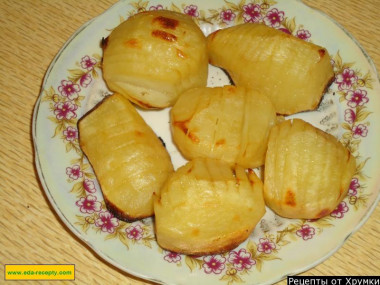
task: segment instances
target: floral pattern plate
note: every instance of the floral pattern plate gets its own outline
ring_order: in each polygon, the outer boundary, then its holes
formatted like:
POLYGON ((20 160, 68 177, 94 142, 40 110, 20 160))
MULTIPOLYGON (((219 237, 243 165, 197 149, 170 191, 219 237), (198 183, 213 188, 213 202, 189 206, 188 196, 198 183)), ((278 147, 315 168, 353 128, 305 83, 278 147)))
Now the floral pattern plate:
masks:
MULTIPOLYGON (((380 89, 378 77, 373 64, 363 49, 341 26, 325 15, 295 0, 222 0, 204 1, 198 0, 160 1, 139 0, 119 2, 101 15, 87 23, 72 36, 54 59, 46 74, 41 93, 36 103, 33 121, 33 134, 37 169, 44 189, 55 210, 71 231, 79 237, 104 259, 122 270, 139 277, 162 284, 230 284, 244 282, 250 284, 272 283, 292 274, 297 274, 318 264, 336 251, 350 235, 362 225, 376 206, 379 199, 379 185, 380 153, 376 147, 380 145, 380 89), (107 211, 95 175, 79 147, 77 121, 101 99, 110 94, 102 78, 100 42, 121 22, 138 11, 167 9, 190 14, 206 35, 219 28, 246 22, 260 22, 300 38, 326 47, 331 55, 335 73, 335 80, 323 98, 318 110, 295 115, 336 136, 346 145, 357 158, 358 166, 347 196, 329 216, 316 220, 292 220, 279 217, 269 210, 248 239, 237 248, 225 254, 197 257, 181 255, 160 249, 156 242, 151 219, 130 223, 120 221, 107 211)), ((171 140, 169 128, 169 109, 159 111, 139 111, 147 122, 165 143, 176 169, 185 162, 171 140)), ((208 86, 217 86, 229 84, 229 79, 220 69, 210 66, 208 86)))

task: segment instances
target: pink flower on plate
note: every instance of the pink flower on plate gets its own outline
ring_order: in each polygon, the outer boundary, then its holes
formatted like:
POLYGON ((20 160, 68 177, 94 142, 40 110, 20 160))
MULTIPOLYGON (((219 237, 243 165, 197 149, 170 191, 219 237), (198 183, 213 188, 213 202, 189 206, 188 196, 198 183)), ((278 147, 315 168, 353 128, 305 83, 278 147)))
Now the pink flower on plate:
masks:
POLYGON ((113 233, 115 232, 115 228, 119 225, 119 223, 118 219, 113 216, 110 212, 106 211, 104 212, 100 212, 98 217, 95 221, 95 225, 98 227, 100 227, 103 232, 113 233))
POLYGON ((89 179, 86 178, 83 183, 83 186, 85 190, 86 191, 90 193, 95 193, 96 191, 95 185, 93 181, 89 179))
POLYGON ((352 108, 356 108, 354 107, 365 105, 363 104, 368 103, 369 99, 367 96, 367 91, 359 89, 358 89, 354 91, 351 90, 347 91, 346 98, 348 102, 347 103, 348 106, 352 108))
POLYGON ((148 9, 151 11, 156 10, 163 10, 163 6, 160 4, 156 6, 152 6, 148 9))
POLYGON ((69 125, 66 129, 66 130, 63 131, 63 135, 64 135, 66 140, 72 142, 76 140, 77 138, 78 140, 78 131, 77 129, 70 126, 69 125))
POLYGON ((260 5, 251 3, 250 4, 244 5, 243 8, 244 13, 243 14, 244 22, 251 22, 256 23, 262 21, 262 18, 260 5))
POLYGON ((80 85, 84 88, 88 87, 92 81, 92 76, 88 73, 86 73, 80 77, 79 81, 80 85))
POLYGON ((355 112, 354 111, 350 109, 346 109, 345 112, 344 117, 345 121, 351 124, 355 122, 356 116, 355 112))
POLYGON ((296 34, 297 37, 303 40, 307 40, 311 37, 311 33, 307 30, 303 29, 301 29, 297 31, 296 34))
POLYGON ((312 238, 315 234, 315 230, 314 228, 309 226, 309 225, 306 224, 302 226, 301 229, 297 230, 296 233, 300 238, 301 236, 303 240, 308 240, 312 238))
POLYGON ((95 212, 99 212, 101 209, 101 202, 97 201, 97 197, 92 195, 89 195, 85 197, 81 197, 76 203, 77 206, 80 207, 80 211, 83 213, 91 214, 95 212))
POLYGON ((233 263, 234 268, 239 271, 246 269, 250 269, 255 263, 256 265, 256 261, 251 258, 251 253, 247 252, 245 249, 241 249, 237 252, 232 250, 229 254, 228 260, 232 265, 233 263))
POLYGON ((228 23, 227 24, 233 21, 236 17, 235 13, 230 9, 226 10, 225 10, 220 13, 220 17, 224 23, 228 23))
POLYGON ((127 226, 126 231, 125 229, 128 238, 134 240, 140 240, 143 236, 143 230, 140 225, 132 226, 132 225, 128 227, 127 226))
POLYGON ((176 263, 180 261, 181 259, 181 255, 177 253, 169 251, 169 253, 168 251, 164 257, 164 261, 165 260, 170 263, 176 263))
POLYGON ((78 165, 74 165, 74 166, 66 168, 66 173, 71 179, 76 180, 82 177, 83 177, 83 173, 80 169, 80 166, 78 165))
POLYGON ((204 263, 203 264, 204 272, 208 274, 214 273, 215 274, 219 274, 224 270, 226 261, 226 260, 227 259, 220 255, 210 255, 212 256, 207 256, 203 258, 204 263))
POLYGON ((274 8, 267 12, 267 13, 264 19, 265 24, 271 27, 277 28, 280 27, 281 22, 284 20, 284 12, 280 11, 277 10, 279 9, 274 8))
POLYGON ((81 90, 79 85, 78 84, 74 84, 72 81, 68 80, 63 80, 62 79, 61 84, 58 88, 58 89, 61 94, 61 95, 66 96, 69 100, 73 100, 78 98, 79 96, 78 92, 81 90))
POLYGON ((55 104, 54 107, 55 108, 54 113, 55 114, 57 119, 60 120, 65 119, 69 120, 77 117, 77 114, 75 112, 78 108, 78 106, 69 101, 63 103, 61 102, 55 104))
POLYGON ((358 179, 359 178, 353 178, 351 181, 349 188, 348 193, 350 196, 355 196, 357 195, 357 191, 359 187, 360 189, 360 185, 358 179))
POLYGON ((337 208, 330 213, 330 216, 340 219, 344 217, 344 213, 348 212, 349 210, 348 206, 347 206, 346 202, 342 201, 337 207, 337 208))
POLYGON ((87 55, 83 57, 82 58, 80 64, 83 69, 87 69, 89 71, 93 70, 95 65, 96 65, 97 61, 95 59, 91 58, 87 55))
POLYGON ((184 13, 192 17, 197 17, 199 16, 198 7, 195 5, 189 5, 184 8, 184 13))
POLYGON ((275 243, 266 238, 260 238, 260 242, 257 249, 258 251, 263 252, 267 254, 270 254, 276 247, 275 243))
POLYGON ((366 137, 368 133, 368 128, 364 124, 360 124, 358 125, 353 127, 352 132, 353 130, 353 138, 366 137))
POLYGON ((335 81, 338 85, 338 89, 341 90, 346 90, 351 88, 353 84, 354 84, 357 82, 358 78, 353 70, 349 69, 350 68, 345 68, 342 73, 337 75, 335 81))

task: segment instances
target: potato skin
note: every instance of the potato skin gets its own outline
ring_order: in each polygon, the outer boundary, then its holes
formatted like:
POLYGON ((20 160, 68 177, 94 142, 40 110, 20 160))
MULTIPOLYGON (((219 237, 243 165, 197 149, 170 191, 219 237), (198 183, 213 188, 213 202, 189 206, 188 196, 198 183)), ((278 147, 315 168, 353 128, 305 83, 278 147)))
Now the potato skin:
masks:
POLYGON ((300 119, 285 121, 272 128, 269 140, 264 173, 264 198, 267 206, 281 216, 290 218, 316 219, 327 215, 334 210, 346 195, 352 178, 356 170, 356 163, 355 158, 335 137, 320 130, 300 119))
POLYGON ((103 44, 103 76, 108 86, 112 91, 120 93, 136 104, 145 109, 164 108, 173 105, 179 94, 188 88, 206 86, 208 73, 208 61, 205 36, 190 16, 172 11, 161 10, 159 11, 147 11, 132 16, 115 28, 103 44))
POLYGON ((290 115, 298 112, 316 109, 325 91, 334 78, 334 74, 329 55, 325 48, 305 41, 283 32, 266 26, 262 24, 247 23, 215 31, 207 37, 207 44, 210 63, 226 70, 236 85, 256 89, 270 97, 278 114, 290 115))
POLYGON ((170 157, 160 140, 137 112, 134 107, 126 98, 119 94, 114 94, 106 98, 90 112, 80 119, 78 123, 80 147, 91 163, 100 185, 107 208, 113 215, 122 220, 132 221, 148 217, 153 215, 153 193, 159 193, 162 186, 173 169, 170 157))
POLYGON ((241 166, 230 166, 219 160, 209 159, 194 159, 178 169, 168 179, 161 191, 161 195, 156 195, 154 202, 156 234, 158 244, 164 249, 180 253, 195 255, 201 255, 221 253, 233 249, 247 238, 265 213, 265 208, 262 191, 262 182, 251 169, 247 174, 241 166))
POLYGON ((276 113, 270 100, 265 96, 255 91, 249 90, 243 87, 229 86, 211 88, 194 88, 183 93, 171 110, 171 128, 174 142, 185 157, 190 160, 199 157, 220 159, 232 165, 236 163, 248 168, 260 167, 264 162, 270 128, 276 123, 276 113))

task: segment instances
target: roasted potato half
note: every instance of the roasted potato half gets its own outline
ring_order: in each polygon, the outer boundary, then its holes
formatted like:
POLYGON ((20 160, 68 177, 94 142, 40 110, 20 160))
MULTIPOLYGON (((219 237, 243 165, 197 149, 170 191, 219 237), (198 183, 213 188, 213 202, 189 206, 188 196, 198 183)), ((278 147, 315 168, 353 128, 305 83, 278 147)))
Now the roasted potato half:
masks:
POLYGON ((247 23, 215 31, 207 37, 208 52, 210 63, 226 70, 230 75, 236 86, 243 86, 256 89, 270 97, 275 107, 277 113, 287 115, 303 111, 316 109, 326 89, 335 78, 328 51, 324 48, 262 24, 247 23))
POLYGON ((137 112, 134 107, 126 98, 119 94, 115 94, 108 97, 81 119, 78 124, 80 147, 88 158, 98 179, 103 195, 108 210, 121 220, 131 221, 148 217, 153 215, 153 193, 159 194, 162 186, 173 169, 170 157, 160 140, 137 112))
POLYGON ((356 164, 354 156, 333 136, 300 119, 284 121, 272 128, 269 140, 264 173, 264 196, 267 206, 281 216, 291 218, 316 219, 327 215, 334 210, 346 195, 352 178, 356 170, 356 164))
POLYGON ((172 11, 162 10, 158 11, 147 11, 132 16, 115 28, 103 43, 103 76, 109 88, 113 91, 121 94, 142 108, 163 108, 173 105, 179 94, 189 88, 206 86, 208 73, 208 61, 205 36, 190 16, 172 11))
POLYGON ((236 163, 247 168, 258 167, 264 163, 269 131, 276 121, 276 114, 270 99, 256 91, 248 90, 243 87, 225 86, 210 88, 194 88, 183 93, 171 110, 171 125, 173 140, 183 155, 189 160, 199 157, 220 159, 232 165, 236 163))
POLYGON ((161 195, 157 195, 154 202, 156 234, 158 244, 164 249, 180 253, 195 255, 215 254, 227 251, 236 247, 248 237, 265 212, 265 208, 262 191, 262 183, 252 170, 247 173, 243 167, 237 165, 232 167, 220 160, 208 159, 194 159, 178 169, 170 177, 161 190, 161 195))

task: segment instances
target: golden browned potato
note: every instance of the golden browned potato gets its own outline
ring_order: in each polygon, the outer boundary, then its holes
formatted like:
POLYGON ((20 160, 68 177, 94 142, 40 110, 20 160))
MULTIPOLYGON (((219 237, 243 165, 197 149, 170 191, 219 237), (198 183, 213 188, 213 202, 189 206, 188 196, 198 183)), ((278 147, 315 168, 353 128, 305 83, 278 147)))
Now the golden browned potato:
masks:
POLYGON ((345 147, 333 136, 322 131, 300 119, 287 120, 272 128, 269 140, 265 164, 264 187, 264 196, 267 206, 283 217, 294 218, 314 219, 323 217, 333 211, 346 195, 352 178, 356 170, 356 164, 355 159, 345 147))
POLYGON ((283 32, 266 26, 262 24, 246 23, 214 32, 208 36, 207 41, 210 63, 226 70, 230 75, 235 84, 256 89, 270 97, 275 107, 277 113, 287 115, 302 111, 316 109, 325 90, 334 78, 334 74, 329 55, 325 48, 305 41, 283 32))
POLYGON ((170 177, 162 189, 160 196, 155 197, 154 204, 157 243, 163 248, 172 251, 186 254, 197 255, 214 254, 230 250, 236 247, 248 237, 265 212, 265 206, 262 194, 262 182, 251 169, 247 174, 243 167, 237 165, 232 167, 219 160, 207 159, 196 159, 177 169, 170 177))
POLYGON ((181 95, 171 110, 171 127, 174 141, 183 155, 189 160, 194 158, 201 157, 220 159, 232 165, 236 163, 247 168, 258 167, 264 163, 268 137, 270 129, 276 122, 276 114, 270 99, 256 91, 249 91, 243 87, 229 86, 211 88, 197 88, 189 90, 181 95))
POLYGON ((103 44, 103 76, 110 89, 125 96, 136 104, 143 108, 163 108, 173 105, 179 94, 189 88, 206 86, 208 73, 208 61, 205 36, 190 16, 172 11, 161 10, 143 12, 130 17, 113 30, 103 44))
POLYGON ((131 221, 144 218, 153 215, 153 193, 159 193, 161 187, 173 169, 170 157, 159 139, 138 113, 130 102, 120 94, 114 94, 104 100, 89 113, 79 120, 79 139, 81 148, 90 161, 99 182, 108 210, 121 220, 131 221))

